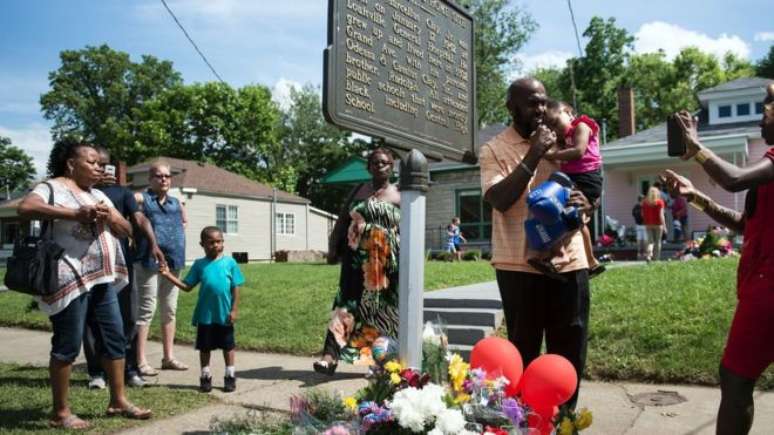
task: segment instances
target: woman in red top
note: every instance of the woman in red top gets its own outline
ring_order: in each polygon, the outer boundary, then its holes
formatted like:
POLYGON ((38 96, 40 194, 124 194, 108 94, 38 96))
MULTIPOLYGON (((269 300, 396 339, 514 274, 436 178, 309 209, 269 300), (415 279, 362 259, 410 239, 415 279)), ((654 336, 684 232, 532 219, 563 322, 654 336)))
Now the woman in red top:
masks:
MULTIPOLYGON (((736 192, 749 189, 743 213, 719 205, 703 193, 695 189, 689 180, 670 171, 666 172, 665 177, 671 191, 684 197, 719 223, 745 235, 737 276, 737 305, 720 368, 721 400, 717 421, 717 435, 749 433, 753 419, 753 389, 758 378, 774 360, 774 234, 770 227, 774 219, 774 149, 770 148, 763 159, 744 168, 740 168, 723 160, 701 145, 698 138, 695 119, 686 111, 677 114, 687 149, 684 160, 695 158, 709 176, 727 191, 736 192)), ((760 134, 768 145, 774 145, 774 83, 768 85, 760 134)))
POLYGON ((646 198, 642 201, 641 210, 643 219, 643 223, 646 229, 647 242, 646 257, 647 262, 652 260, 659 261, 661 254, 661 243, 665 220, 664 215, 665 204, 661 197, 661 193, 657 187, 654 186, 649 188, 646 198))

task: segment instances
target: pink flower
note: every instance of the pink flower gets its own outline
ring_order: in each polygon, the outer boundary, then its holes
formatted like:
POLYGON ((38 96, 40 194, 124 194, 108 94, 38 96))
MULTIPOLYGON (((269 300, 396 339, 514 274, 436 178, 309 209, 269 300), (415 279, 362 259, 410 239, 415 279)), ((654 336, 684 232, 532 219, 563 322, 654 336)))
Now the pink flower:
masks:
POLYGON ((340 425, 335 425, 323 432, 323 435, 350 435, 350 433, 349 429, 344 426, 340 425))

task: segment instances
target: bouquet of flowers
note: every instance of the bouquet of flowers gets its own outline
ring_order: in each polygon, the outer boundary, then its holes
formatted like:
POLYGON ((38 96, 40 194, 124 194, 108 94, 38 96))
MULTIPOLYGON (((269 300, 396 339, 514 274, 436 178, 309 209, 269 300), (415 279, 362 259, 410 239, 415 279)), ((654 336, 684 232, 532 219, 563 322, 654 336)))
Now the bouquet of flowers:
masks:
POLYGON ((423 371, 429 375, 432 382, 442 384, 446 381, 448 366, 448 340, 445 328, 440 321, 435 323, 431 322, 426 322, 423 330, 423 360, 422 365, 423 371))
MULTIPOLYGON (((444 328, 437 324, 427 323, 423 335, 423 371, 403 366, 389 350, 389 346, 381 346, 376 359, 367 376, 369 384, 352 396, 346 398, 314 391, 291 399, 291 419, 295 426, 294 435, 318 434, 331 435, 386 435, 390 434, 465 435, 479 434, 506 435, 520 435, 531 430, 528 426, 534 419, 532 410, 509 388, 509 380, 500 373, 487 373, 481 368, 472 368, 459 354, 449 354, 444 328)), ((591 413, 584 409, 579 412, 564 410, 550 422, 558 435, 575 435, 592 423, 591 413)))

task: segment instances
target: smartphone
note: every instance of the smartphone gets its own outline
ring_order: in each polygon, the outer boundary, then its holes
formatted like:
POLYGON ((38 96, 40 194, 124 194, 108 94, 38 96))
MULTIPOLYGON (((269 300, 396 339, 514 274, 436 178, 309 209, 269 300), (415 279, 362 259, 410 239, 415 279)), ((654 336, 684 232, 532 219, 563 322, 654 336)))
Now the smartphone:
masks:
POLYGON ((108 175, 115 176, 116 172, 116 167, 113 165, 105 165, 104 170, 105 175, 108 175))
POLYGON ((686 146, 683 138, 683 134, 675 114, 668 116, 666 124, 667 124, 667 141, 668 155, 673 157, 678 156, 683 156, 686 152, 686 146))

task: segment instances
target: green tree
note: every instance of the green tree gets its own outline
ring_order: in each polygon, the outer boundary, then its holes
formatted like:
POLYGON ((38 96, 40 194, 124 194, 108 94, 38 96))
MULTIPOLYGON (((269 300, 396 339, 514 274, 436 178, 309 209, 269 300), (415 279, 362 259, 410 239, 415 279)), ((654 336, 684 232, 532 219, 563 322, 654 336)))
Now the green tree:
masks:
POLYGON ((159 60, 151 56, 143 56, 140 63, 132 62, 127 53, 116 51, 105 45, 97 47, 89 46, 80 50, 65 50, 60 53, 61 65, 58 69, 49 73, 50 90, 41 96, 40 101, 44 117, 53 121, 52 134, 55 140, 66 135, 76 134, 108 148, 115 157, 126 161, 130 164, 137 162, 142 156, 136 154, 134 145, 138 127, 138 118, 142 105, 165 90, 182 83, 181 75, 173 69, 171 62, 159 60))
POLYGON ((2 189, 4 195, 6 191, 11 192, 28 188, 36 173, 33 163, 33 159, 20 148, 13 146, 10 138, 0 136, 0 189, 2 189))
POLYGON ((209 162, 252 179, 271 184, 283 189, 292 186, 293 179, 288 180, 288 172, 276 164, 275 157, 281 148, 276 134, 281 112, 271 98, 271 94, 267 86, 251 85, 236 89, 222 83, 210 82, 201 84, 175 86, 163 92, 151 101, 146 102, 140 111, 137 136, 134 144, 136 155, 146 158, 156 155, 209 162))
POLYGON ((756 64, 756 74, 758 77, 762 77, 774 79, 774 44, 769 49, 768 54, 759 60, 756 64))
POLYGON ((672 62, 667 61, 664 51, 653 53, 647 53, 631 56, 627 71, 625 83, 633 88, 635 93, 635 108, 637 129, 642 130, 662 122, 669 113, 683 109, 693 110, 696 106, 696 99, 693 90, 688 84, 687 80, 679 80, 672 62))
POLYGON ((624 29, 617 26, 614 18, 605 19, 594 16, 582 35, 589 39, 584 51, 584 56, 578 59, 569 59, 570 64, 562 78, 562 87, 568 91, 564 93, 572 98, 570 70, 569 66, 573 68, 576 90, 576 99, 578 107, 576 109, 600 121, 607 120, 608 126, 608 134, 618 131, 617 93, 626 69, 627 62, 634 38, 624 29))
POLYGON ((479 126, 508 121, 509 116, 505 107, 505 94, 508 84, 507 76, 515 55, 524 45, 538 26, 530 14, 524 9, 506 0, 461 0, 459 4, 468 8, 475 20, 475 53, 477 113, 479 126))
POLYGON ((352 157, 360 154, 368 145, 364 141, 352 140, 350 132, 326 123, 322 113, 320 89, 308 84, 300 89, 292 88, 290 93, 291 105, 283 114, 280 130, 282 149, 280 166, 294 168, 297 178, 294 190, 300 195, 311 200, 313 205, 333 213, 339 213, 342 199, 352 186, 325 186, 320 183, 321 179, 330 171, 335 169, 352 157))
POLYGON ((723 63, 724 76, 725 81, 730 81, 745 77, 752 77, 756 75, 756 70, 754 65, 748 60, 740 58, 731 52, 727 52, 723 58, 723 63))
POLYGON ((554 99, 571 102, 572 98, 569 88, 565 88, 563 82, 563 74, 565 74, 565 68, 551 67, 545 67, 543 68, 538 68, 530 72, 529 75, 540 81, 545 87, 547 95, 554 99))

